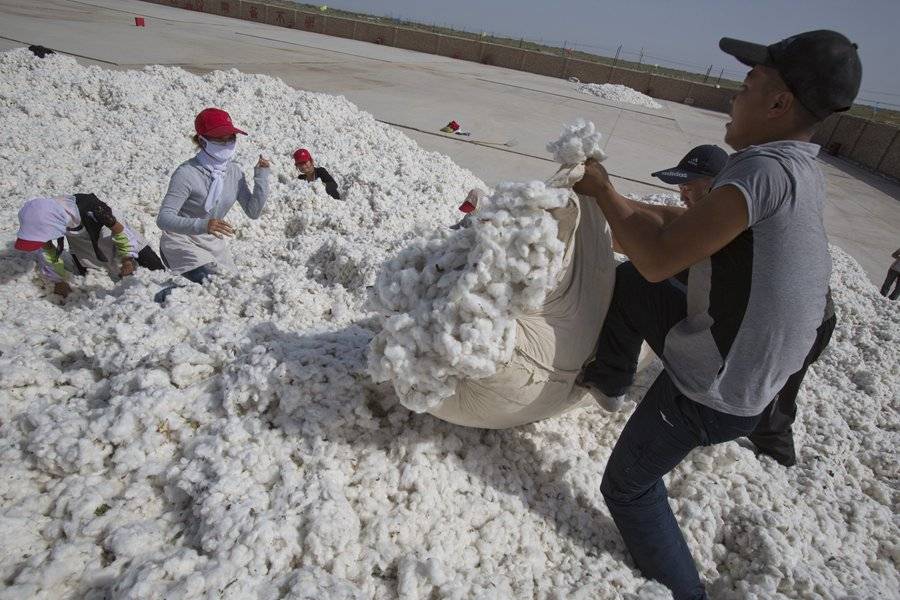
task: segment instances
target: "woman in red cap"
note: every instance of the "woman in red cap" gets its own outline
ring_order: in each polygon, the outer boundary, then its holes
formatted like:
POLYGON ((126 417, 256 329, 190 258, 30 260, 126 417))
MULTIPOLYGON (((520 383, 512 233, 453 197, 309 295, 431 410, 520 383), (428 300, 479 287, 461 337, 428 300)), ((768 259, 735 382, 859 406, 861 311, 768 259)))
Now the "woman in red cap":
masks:
POLYGON ((340 199, 337 183, 325 168, 315 166, 313 159, 309 151, 305 148, 301 148, 294 152, 293 157, 294 157, 295 165, 300 172, 299 178, 311 182, 320 179, 325 186, 326 192, 332 197, 336 199, 340 199))
MULTIPOLYGON (((234 235, 234 229, 224 218, 236 201, 250 218, 255 219, 259 217, 266 203, 268 192, 269 163, 261 154, 255 168, 254 187, 251 191, 240 167, 230 160, 234 154, 237 134, 247 134, 234 126, 228 112, 217 108, 206 108, 196 116, 194 141, 200 148, 194 157, 180 165, 173 174, 157 218, 157 224, 163 232, 160 242, 160 253, 167 266, 174 272, 200 284, 219 268, 232 269, 234 264, 225 239, 234 235)), ((155 299, 162 303, 173 288, 169 287, 159 292, 155 299)))

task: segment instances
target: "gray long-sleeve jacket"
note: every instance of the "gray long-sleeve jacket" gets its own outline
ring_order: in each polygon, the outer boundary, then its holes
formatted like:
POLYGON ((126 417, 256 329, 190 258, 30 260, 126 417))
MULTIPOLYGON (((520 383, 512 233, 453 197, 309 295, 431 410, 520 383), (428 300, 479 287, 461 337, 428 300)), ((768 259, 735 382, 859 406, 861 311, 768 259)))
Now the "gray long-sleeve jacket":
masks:
POLYGON ((266 168, 256 168, 254 176, 254 189, 251 191, 239 166, 232 162, 228 163, 223 188, 217 205, 209 214, 205 209, 205 201, 211 178, 200 166, 195 157, 179 165, 173 174, 157 218, 157 225, 164 231, 191 235, 206 233, 208 220, 212 218, 223 219, 237 200, 249 218, 255 219, 259 217, 266 202, 268 194, 268 178, 270 170, 266 168))

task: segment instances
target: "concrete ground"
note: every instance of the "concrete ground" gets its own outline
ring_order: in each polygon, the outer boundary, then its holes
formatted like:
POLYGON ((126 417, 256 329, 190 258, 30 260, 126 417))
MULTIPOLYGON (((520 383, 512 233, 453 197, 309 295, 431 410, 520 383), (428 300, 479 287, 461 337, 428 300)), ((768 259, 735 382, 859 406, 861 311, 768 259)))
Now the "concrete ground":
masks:
MULTIPOLYGON (((181 10, 134 0, 0 0, 0 50, 30 44, 41 44, 76 56, 83 62, 121 70, 150 64, 176 65, 197 73, 228 68, 277 76, 295 88, 343 95, 377 118, 400 128, 425 149, 442 152, 489 183, 545 177, 555 168, 543 146, 557 136, 562 125, 582 116, 593 121, 606 136, 607 166, 621 192, 650 193, 673 189, 650 177, 650 172, 674 165, 687 150, 700 143, 721 143, 727 115, 663 101, 661 110, 618 104, 580 93, 565 80, 366 43, 181 10), (453 118, 474 135, 469 139, 444 135, 437 130, 453 118), (135 28, 133 16, 147 16, 146 28, 135 28), (499 145, 516 139, 514 146, 499 145)), ((829 184, 825 217, 830 239, 858 260, 873 281, 880 285, 892 253, 900 244, 900 185, 839 160, 826 157, 820 162, 829 184)))

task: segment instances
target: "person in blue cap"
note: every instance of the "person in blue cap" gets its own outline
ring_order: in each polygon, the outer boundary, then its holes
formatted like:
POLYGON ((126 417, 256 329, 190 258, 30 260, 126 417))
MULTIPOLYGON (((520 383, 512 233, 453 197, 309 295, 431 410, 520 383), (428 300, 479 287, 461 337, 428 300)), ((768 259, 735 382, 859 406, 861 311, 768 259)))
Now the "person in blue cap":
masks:
MULTIPOLYGON (((747 436, 758 452, 769 456, 785 467, 796 465, 796 451, 792 430, 797 414, 797 397, 808 367, 815 362, 828 346, 836 324, 836 317, 829 288, 826 297, 826 307, 823 320, 816 333, 816 339, 802 367, 790 376, 763 413, 754 431, 747 436)), ((664 182, 679 186, 680 197, 686 208, 690 208, 708 194, 715 178, 727 164, 728 153, 716 145, 701 145, 690 150, 675 167, 650 174, 664 182)), ((666 280, 669 284, 686 294, 690 269, 686 269, 666 280)), ((607 406, 622 406, 623 397, 605 398, 601 395, 597 398, 607 406)), ((622 252, 621 246, 614 240, 614 250, 622 252)), ((578 383, 585 387, 584 377, 578 383)), ((596 395, 597 389, 590 390, 596 395)))
POLYGON ((596 199, 617 240, 631 260, 618 266, 612 300, 596 348, 597 359, 584 368, 581 381, 609 398, 625 393, 634 381, 641 344, 646 340, 665 366, 629 418, 607 462, 600 489, 612 517, 639 571, 671 589, 675 600, 701 600, 708 597, 689 548, 672 511, 663 479, 694 449, 752 435, 772 401, 791 376, 804 368, 825 315, 831 262, 823 220, 825 183, 817 161, 819 146, 810 142, 819 123, 833 113, 849 110, 860 88, 862 69, 856 45, 836 31, 818 30, 796 35, 767 46, 723 37, 719 47, 751 68, 732 100, 724 141, 735 150, 712 183, 710 192, 689 208, 636 205, 617 192, 602 164, 589 160, 575 192, 596 199), (667 279, 689 267, 687 294, 667 283, 667 279))
MULTIPOLYGON (((657 206, 656 210, 664 211, 671 218, 689 208, 708 193, 714 179, 726 164, 729 154, 719 146, 706 144, 694 147, 679 162, 677 166, 650 174, 668 184, 677 185, 684 207, 676 206, 657 206)), ((674 285, 687 285, 687 269, 671 278, 674 285)), ((629 199, 629 203, 639 210, 653 206, 637 200, 629 199)), ((613 235, 613 248, 617 253, 626 253, 613 235)))
POLYGON ((678 186, 681 199, 687 208, 691 208, 698 201, 708 193, 714 179, 724 167, 728 159, 728 153, 723 149, 715 145, 700 145, 690 150, 675 167, 650 174, 666 183, 678 186))
MULTIPOLYGON (((796 451, 792 431, 792 427, 797 415, 797 397, 808 367, 817 360, 829 343, 836 324, 836 318, 830 288, 826 296, 826 306, 823 320, 816 333, 816 339, 801 368, 790 376, 763 413, 753 432, 747 436, 761 454, 768 455, 784 466, 790 467, 796 464, 796 451)), ((681 199, 687 208, 691 208, 702 198, 708 194, 715 178, 727 164, 728 153, 716 145, 702 145, 694 148, 683 157, 676 167, 652 173, 653 176, 667 183, 678 185, 681 199)), ((687 288, 689 270, 686 269, 667 281, 684 292, 687 288)))

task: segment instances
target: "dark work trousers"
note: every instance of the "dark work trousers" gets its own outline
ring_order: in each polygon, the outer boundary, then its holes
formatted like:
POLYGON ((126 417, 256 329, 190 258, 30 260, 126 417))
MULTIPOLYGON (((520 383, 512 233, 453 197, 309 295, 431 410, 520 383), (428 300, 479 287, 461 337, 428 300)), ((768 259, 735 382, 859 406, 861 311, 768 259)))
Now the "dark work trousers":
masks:
MULTIPOLYGON (((195 283, 201 284, 212 276, 213 272, 205 265, 204 265, 183 273, 182 276, 195 283)), ((164 303, 173 290, 178 286, 174 285, 170 285, 163 288, 155 294, 154 299, 155 302, 160 304, 164 303)))
POLYGON ((897 300, 900 295, 900 273, 892 268, 888 270, 888 271, 884 282, 880 290, 881 295, 887 297, 891 300, 897 300), (892 285, 894 285, 893 291, 890 291, 892 285))
MULTIPOLYGON (((792 429, 797 413, 796 399, 809 366, 816 361, 829 344, 837 320, 832 308, 827 310, 829 315, 818 328, 815 341, 801 368, 788 378, 783 387, 762 413, 757 427, 748 437, 760 453, 768 455, 784 466, 793 466, 797 461, 792 429)), ((597 372, 598 364, 593 362, 585 368, 585 378, 592 382, 608 395, 624 394, 633 381, 640 345, 639 341, 611 326, 609 332, 605 329, 598 346, 597 355, 604 357, 604 372, 597 372)), ((686 290, 679 282, 671 280, 650 286, 663 286, 666 307, 660 306, 655 309, 661 318, 670 319, 670 326, 685 317, 686 305, 678 303, 668 288, 676 289, 683 295, 686 290)), ((665 334, 661 340, 646 339, 648 343, 659 356, 663 346, 665 334)), ((633 266, 628 269, 629 274, 633 271, 633 266)), ((640 278, 635 269, 633 274, 640 278)))
MULTIPOLYGON (((601 492, 630 554, 643 575, 660 582, 671 590, 675 600, 707 598, 692 556, 670 507, 662 477, 676 467, 695 447, 725 442, 748 435, 754 428, 760 416, 740 417, 720 412, 690 400, 676 388, 667 372, 662 371, 628 420, 608 460, 601 483, 601 492)), ((597 359, 585 369, 584 378, 608 395, 619 395, 633 382, 642 340, 646 340, 656 354, 662 356, 667 331, 686 316, 686 296, 669 282, 649 283, 629 262, 618 266, 613 297, 598 343, 597 359)))
MULTIPOLYGON (((194 283, 201 284, 214 274, 210 265, 203 265, 183 273, 182 276, 194 283)), ((163 288, 153 296, 156 303, 163 304, 176 286, 177 285, 170 285, 163 288)), ((161 260, 165 261, 164 253, 161 260)))
POLYGON ((829 343, 836 324, 836 316, 833 314, 818 327, 815 341, 800 370, 789 377, 786 383, 764 411, 755 429, 748 437, 761 453, 768 455, 784 466, 793 466, 796 462, 796 453, 793 439, 792 426, 796 418, 797 410, 796 400, 803 380, 809 366, 818 359, 829 343))

